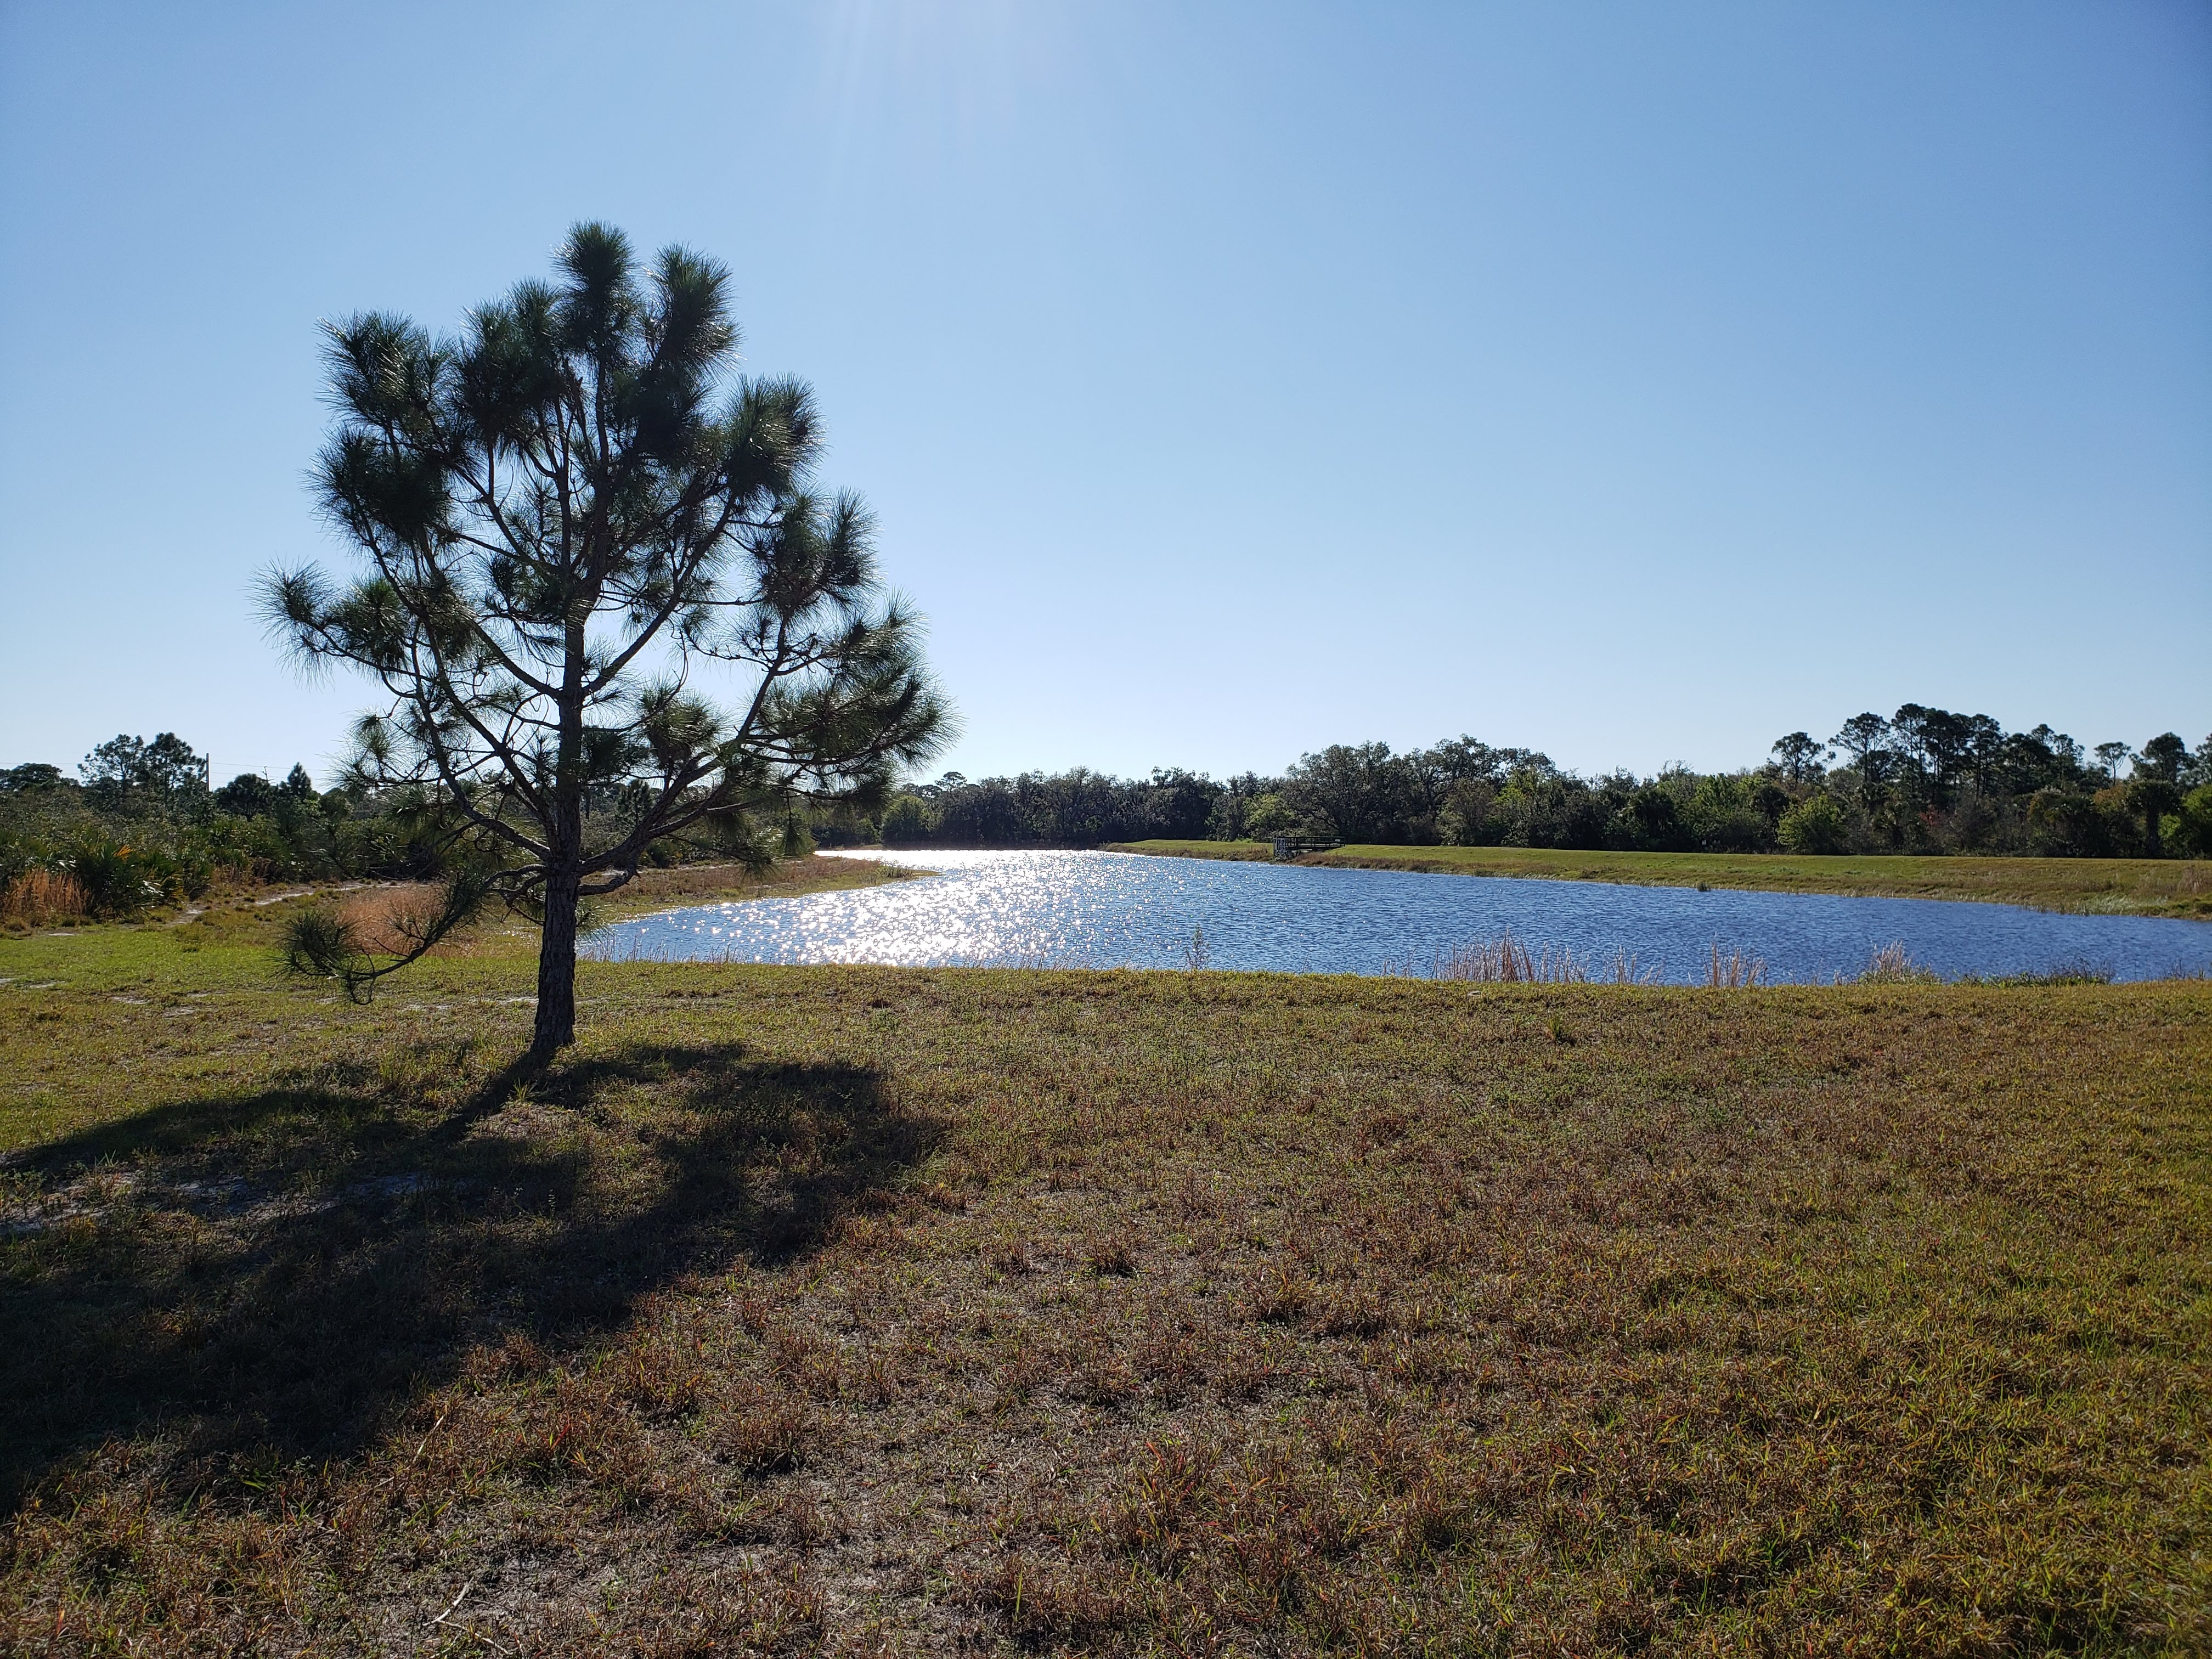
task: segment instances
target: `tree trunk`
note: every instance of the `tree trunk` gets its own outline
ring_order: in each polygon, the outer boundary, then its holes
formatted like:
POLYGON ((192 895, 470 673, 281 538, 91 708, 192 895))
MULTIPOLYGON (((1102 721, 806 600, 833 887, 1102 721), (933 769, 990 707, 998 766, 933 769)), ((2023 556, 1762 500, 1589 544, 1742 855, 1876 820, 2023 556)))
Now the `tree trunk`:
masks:
POLYGON ((550 1060, 558 1050, 574 1042, 575 1017, 576 922, 580 878, 573 870, 550 872, 545 890, 538 986, 538 1001, 530 1058, 540 1063, 550 1060))
POLYGON ((546 869, 537 1009, 530 1059, 542 1066, 574 1042, 576 922, 581 872, 579 865, 582 843, 583 803, 582 754, 586 636, 581 617, 573 612, 566 633, 562 684, 559 698, 558 757, 552 787, 552 819, 547 825, 551 855, 546 869))

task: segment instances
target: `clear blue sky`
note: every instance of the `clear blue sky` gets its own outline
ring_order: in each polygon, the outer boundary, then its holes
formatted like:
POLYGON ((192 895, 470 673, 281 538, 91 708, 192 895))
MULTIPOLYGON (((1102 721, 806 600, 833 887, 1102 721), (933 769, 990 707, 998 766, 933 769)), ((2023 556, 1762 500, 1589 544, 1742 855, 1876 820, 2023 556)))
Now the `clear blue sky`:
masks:
POLYGON ((233 771, 329 766, 363 687, 300 683, 258 631, 248 584, 270 562, 345 557, 313 515, 303 475, 321 433, 316 319, 392 307, 439 327, 528 274, 579 217, 701 247, 732 264, 751 368, 810 377, 831 425, 830 479, 866 491, 880 514, 887 569, 933 618, 933 659, 967 721, 957 768, 1275 769, 1329 741, 1474 734, 1588 768, 1753 763, 1777 734, 1914 699, 2100 739, 2212 729, 2212 9, 2201 3, 1187 5, 48 5, 0 6, 0 763, 76 760, 114 732, 175 728, 233 771))

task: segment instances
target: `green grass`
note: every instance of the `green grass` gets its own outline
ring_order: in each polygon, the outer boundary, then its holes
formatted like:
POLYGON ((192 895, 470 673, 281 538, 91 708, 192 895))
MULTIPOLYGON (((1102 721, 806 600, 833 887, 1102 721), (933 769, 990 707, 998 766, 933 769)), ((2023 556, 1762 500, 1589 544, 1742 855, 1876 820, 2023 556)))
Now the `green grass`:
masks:
POLYGON ((2212 1641, 2212 987, 1483 988, 1327 977, 583 964, 580 1046, 538 1078, 508 1069, 528 1037, 526 942, 492 935, 358 1007, 271 972, 277 905, 218 930, 98 928, 0 942, 0 1652, 1942 1653, 2201 1653, 2212 1641))
MULTIPOLYGON (((1474 876, 1538 878, 1663 885, 1699 885, 1748 890, 1998 902, 2057 911, 2129 914, 2212 920, 2212 866, 2196 860, 2030 858, 1620 853, 1505 848, 1414 848, 1351 845, 1298 858, 1306 865, 1422 871, 1474 876)), ((1170 856, 1263 860, 1270 855, 1268 843, 1157 840, 1116 845, 1111 850, 1170 856)))

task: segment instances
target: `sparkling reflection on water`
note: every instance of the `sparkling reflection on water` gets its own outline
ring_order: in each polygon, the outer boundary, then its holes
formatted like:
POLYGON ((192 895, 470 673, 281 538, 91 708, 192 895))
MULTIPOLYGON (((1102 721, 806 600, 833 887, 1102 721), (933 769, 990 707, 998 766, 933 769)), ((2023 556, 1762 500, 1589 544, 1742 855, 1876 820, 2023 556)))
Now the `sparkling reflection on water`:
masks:
POLYGON ((1188 966, 1194 931, 1203 928, 1206 963, 1213 968, 1366 974, 1424 973, 1448 951, 1509 933, 1530 948, 1567 951, 1601 969, 1623 951, 1662 980, 1704 981, 1715 946, 1759 957, 1774 981, 1823 981, 1861 971, 1878 948, 1901 941, 1914 961, 1948 976, 2007 974, 2087 964, 2129 979, 2212 970, 2212 924, 2140 917, 2059 915, 1988 903, 1763 893, 1279 866, 1084 852, 930 852, 866 854, 938 873, 866 889, 687 908, 612 924, 586 941, 586 954, 605 959, 708 960, 758 963, 1170 968, 1188 966))

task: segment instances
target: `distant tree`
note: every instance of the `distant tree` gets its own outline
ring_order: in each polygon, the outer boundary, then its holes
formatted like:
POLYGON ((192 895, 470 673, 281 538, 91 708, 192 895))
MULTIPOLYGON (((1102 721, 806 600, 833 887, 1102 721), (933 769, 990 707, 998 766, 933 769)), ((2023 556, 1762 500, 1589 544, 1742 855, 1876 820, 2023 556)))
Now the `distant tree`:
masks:
POLYGON ((88 786, 113 791, 142 791, 166 800, 206 787, 208 759, 194 752, 189 744, 173 732, 163 732, 150 742, 124 733, 96 747, 80 765, 80 774, 88 786))
POLYGON ((1348 842, 1390 844, 1403 842, 1406 820, 1419 806, 1419 785, 1408 765, 1382 742, 1334 745, 1304 756, 1288 771, 1282 793, 1299 817, 1325 823, 1333 834, 1348 842))
POLYGON ((931 754, 948 729, 948 712, 921 665, 918 621, 879 584, 870 516, 856 497, 818 495, 806 482, 822 441, 811 392, 793 380, 735 380, 725 268, 673 246, 643 272, 618 231, 586 223, 566 239, 556 283, 529 282, 472 313, 461 338, 435 341, 404 318, 368 313, 329 328, 328 375, 339 422, 316 469, 324 507, 366 559, 367 573, 341 587, 311 570, 272 576, 266 595, 273 619, 307 660, 349 664, 377 679, 390 701, 361 722, 351 777, 363 787, 425 789, 457 871, 441 907, 392 960, 369 959, 328 917, 303 924, 290 941, 295 966, 339 975, 357 993, 419 956, 491 898, 541 921, 534 1060, 573 1042, 578 902, 624 885, 655 843, 684 834, 757 836, 799 799, 880 803, 894 769, 931 754), (602 841, 586 837, 586 800, 642 783, 641 809, 602 841), (690 678, 720 663, 745 681, 727 709, 708 702, 690 678))
POLYGON ((49 763, 28 763, 0 771, 0 793, 27 794, 58 788, 64 781, 61 768, 49 763))
POLYGON ((1208 812, 1206 838, 1221 841, 1245 839, 1253 834, 1247 823, 1248 810, 1254 800, 1272 787, 1272 783, 1249 771, 1231 777, 1218 787, 1208 812))
POLYGON ((214 804, 218 811, 241 817, 250 818, 269 813, 276 798, 276 787, 259 774, 241 774, 215 791, 214 804))
POLYGON ((2150 857, 2160 857, 2163 818, 2180 809, 2185 798, 2180 782, 2191 757, 2184 739, 2170 731, 2148 740, 2135 760, 2134 775, 2129 785, 2129 805, 2144 820, 2146 851, 2150 857))
POLYGON ((1527 761, 1532 751, 1510 749, 1501 750, 1463 734, 1459 738, 1443 740, 1427 753, 1427 762, 1449 781, 1476 780, 1494 784, 1501 782, 1516 764, 1527 761))
POLYGON ((1998 722, 1986 714, 1976 714, 1966 717, 1966 739, 1963 766, 1978 790, 1989 791, 2004 756, 2007 734, 1998 722))
POLYGON ((282 783, 277 787, 283 794, 295 800, 307 801, 314 799, 316 794, 312 778, 302 764, 295 763, 282 783))
POLYGON ((1993 764, 1988 767, 1980 785, 2008 795, 2027 795, 2044 787, 2070 787, 2079 782, 2081 750, 2075 742, 2044 724, 2029 732, 2011 733, 2003 738, 1993 764))
POLYGON ((1804 731, 1790 732, 1773 744, 1770 751, 1785 777, 1793 782, 1802 784, 1817 781, 1824 773, 1826 761, 1832 757, 1832 748, 1811 738, 1804 731))
POLYGON ((1480 775, 1455 779, 1446 793, 1444 803, 1438 812, 1437 829, 1440 840, 1446 845, 1479 846, 1493 836, 1490 817, 1498 794, 1497 786, 1489 779, 1480 775))
MULTIPOLYGON (((1974 744, 1978 729, 1976 722, 1988 720, 1986 716, 1963 717, 1943 709, 1909 703, 1898 708, 1891 721, 1891 731, 1902 740, 1902 746, 1922 769, 1933 794, 1939 802, 1947 801, 1974 744)), ((1995 721, 1988 721, 1989 727, 1995 729, 1995 721)))
POLYGON ((137 781, 146 745, 143 738, 122 733, 100 744, 78 764, 79 775, 88 787, 104 787, 118 789, 130 787, 137 781))
POLYGON ((1627 812, 1635 825, 1640 845, 1652 850, 1677 850, 1684 842, 1680 806, 1671 792, 1656 783, 1638 790, 1628 805, 1627 812))
POLYGON ((2135 763, 2137 775, 2171 785, 2179 785, 2191 760, 2190 752, 2184 740, 2176 733, 2168 731, 2148 741, 2135 763))
POLYGON ((886 805, 881 824, 881 837, 887 846, 915 843, 926 839, 932 829, 927 801, 911 793, 898 794, 886 805))
POLYGON ((2144 822, 2144 844, 2147 855, 2154 859, 2162 855, 2161 834, 2164 816, 2179 809, 2184 798, 2178 785, 2155 775, 2142 775, 2132 779, 2126 787, 2127 806, 2144 822))
POLYGON ((2117 781, 2117 769, 2120 762, 2129 757, 2130 750, 2127 743, 2115 740, 2096 744, 2093 751, 2108 782, 2117 781))
POLYGON ((2175 850, 2191 856, 2212 858, 2212 781, 2197 785, 2182 799, 2175 850))
POLYGON ((1886 745, 1890 739, 1890 724, 1877 714, 1866 711, 1849 719, 1832 741, 1835 748, 1850 757, 1852 769, 1857 772, 1862 786, 1869 789, 1881 782, 1881 762, 1888 758, 1886 745))
POLYGON ((2081 745, 2067 734, 2055 732, 2048 724, 2039 724, 2027 735, 2035 739, 2047 750, 2060 766, 2078 771, 2082 763, 2081 745))
POLYGON ((1141 826, 1148 836, 1177 839, 1203 838, 1218 788, 1207 777, 1180 769, 1157 769, 1152 772, 1144 805, 1146 823, 1141 826))
POLYGON ((1265 840, 1277 835, 1294 832, 1302 827, 1296 812, 1279 793, 1267 792, 1251 797, 1247 805, 1243 828, 1247 837, 1265 840))

